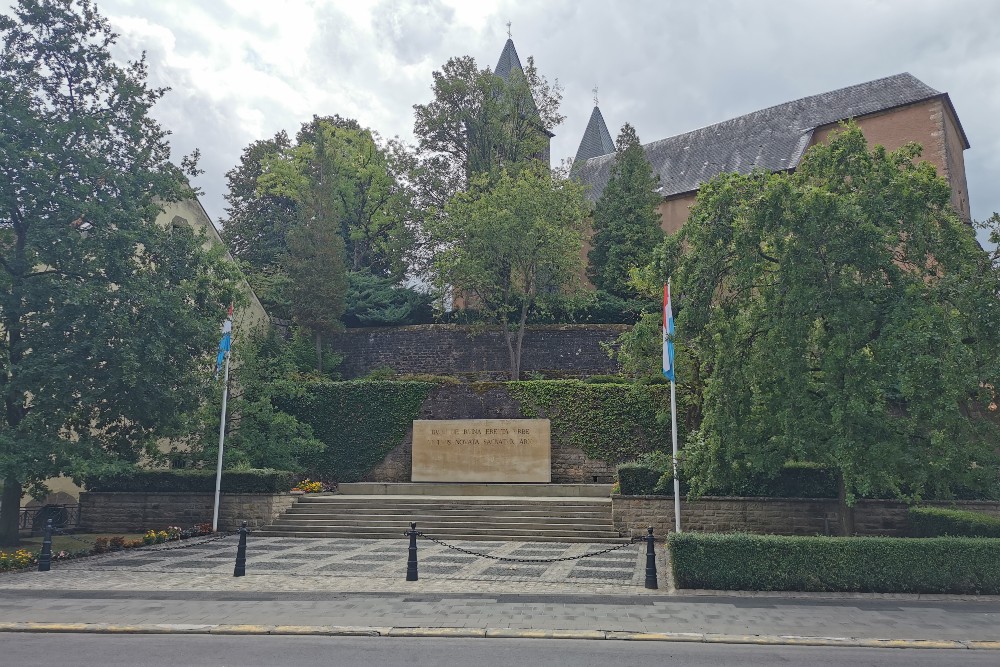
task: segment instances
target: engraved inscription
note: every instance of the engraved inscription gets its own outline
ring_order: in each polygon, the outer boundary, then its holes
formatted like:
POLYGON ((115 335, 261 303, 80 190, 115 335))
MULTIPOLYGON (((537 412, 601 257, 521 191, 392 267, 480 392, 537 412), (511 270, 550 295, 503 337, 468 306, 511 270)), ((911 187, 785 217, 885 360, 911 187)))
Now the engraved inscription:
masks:
POLYGON ((414 420, 411 477, 413 481, 512 482, 549 482, 551 478, 550 420, 530 420, 482 419, 478 420, 414 420))

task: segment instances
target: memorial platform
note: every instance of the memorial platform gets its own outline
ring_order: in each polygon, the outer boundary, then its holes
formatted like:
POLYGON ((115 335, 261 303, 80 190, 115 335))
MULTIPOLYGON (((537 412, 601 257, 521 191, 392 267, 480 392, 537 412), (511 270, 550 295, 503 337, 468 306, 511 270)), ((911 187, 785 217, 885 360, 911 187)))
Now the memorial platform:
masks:
POLYGON ((400 539, 412 520, 427 535, 448 541, 469 540, 541 541, 571 543, 618 542, 622 537, 613 527, 609 485, 520 484, 357 483, 340 485, 341 493, 304 495, 271 525, 257 532, 261 536, 400 539))

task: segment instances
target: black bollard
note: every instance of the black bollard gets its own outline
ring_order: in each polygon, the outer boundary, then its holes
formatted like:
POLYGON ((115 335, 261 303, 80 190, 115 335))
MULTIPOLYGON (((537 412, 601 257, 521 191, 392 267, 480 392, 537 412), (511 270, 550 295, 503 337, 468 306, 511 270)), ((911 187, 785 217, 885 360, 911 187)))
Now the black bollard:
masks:
POLYGON ((655 551, 653 531, 653 527, 649 526, 647 530, 648 533, 646 537, 647 548, 646 555, 646 566, 645 589, 658 589, 657 574, 655 556, 655 551))
POLYGON ((45 572, 50 571, 52 548, 52 539, 53 523, 50 517, 46 523, 41 553, 39 558, 38 567, 38 572, 45 572))
POLYGON ((409 553, 407 567, 406 581, 418 581, 417 538, 416 523, 411 521, 410 530, 404 533, 410 537, 409 548, 409 553))
POLYGON ((249 531, 247 521, 243 521, 240 530, 240 535, 234 572, 234 577, 245 576, 246 568, 246 558, 247 536, 249 531))

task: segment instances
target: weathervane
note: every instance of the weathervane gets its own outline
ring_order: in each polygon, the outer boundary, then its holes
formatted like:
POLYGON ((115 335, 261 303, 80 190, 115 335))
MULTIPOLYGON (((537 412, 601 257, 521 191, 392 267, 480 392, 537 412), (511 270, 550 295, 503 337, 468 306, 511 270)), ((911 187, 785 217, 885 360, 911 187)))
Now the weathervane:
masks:
POLYGON ((506 23, 508 35, 509 40, 512 37, 511 32, 511 22, 508 20, 506 23))
POLYGON ((599 106, 598 99, 598 88, 596 84, 595 83, 595 87, 592 90, 592 91, 594 95, 593 99, 595 107, 599 106))

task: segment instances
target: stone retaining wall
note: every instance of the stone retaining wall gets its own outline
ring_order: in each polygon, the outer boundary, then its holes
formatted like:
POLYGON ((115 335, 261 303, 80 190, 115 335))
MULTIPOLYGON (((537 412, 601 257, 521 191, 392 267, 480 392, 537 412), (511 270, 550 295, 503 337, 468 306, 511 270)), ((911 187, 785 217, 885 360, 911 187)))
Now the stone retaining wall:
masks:
MULTIPOLYGON (((743 498, 707 497, 689 501, 681 499, 681 526, 684 531, 715 532, 743 531, 764 534, 795 535, 837 534, 839 518, 838 501, 833 499, 743 498)), ((643 533, 647 526, 653 526, 655 534, 664 535, 674 528, 674 506, 672 497, 656 496, 612 496, 612 503, 615 528, 624 534, 643 533)), ((863 500, 857 503, 854 513, 856 534, 866 536, 905 536, 907 532, 907 505, 899 501, 863 500)), ((922 506, 935 506, 985 512, 1000 517, 1000 502, 978 501, 923 502, 922 506)))
MULTIPOLYGON (((499 331, 474 334, 472 327, 455 325, 417 325, 400 327, 348 329, 330 337, 330 344, 334 352, 345 357, 339 369, 346 380, 365 376, 375 369, 390 368, 400 374, 427 373, 441 375, 471 375, 481 379, 507 379, 510 364, 506 345, 499 331)), ((524 374, 539 372, 548 377, 575 377, 617 373, 618 366, 601 347, 601 343, 610 343, 630 327, 626 325, 599 324, 595 325, 549 325, 528 327, 523 342, 521 369, 524 374)))
MULTIPOLYGON (((131 492, 82 492, 80 496, 81 530, 100 532, 140 532, 150 529, 162 529, 168 526, 188 527, 198 523, 212 523, 215 493, 167 492, 135 493, 131 492)), ((292 505, 296 496, 289 494, 222 494, 220 501, 219 530, 235 530, 245 519, 252 528, 266 525, 292 505)))

